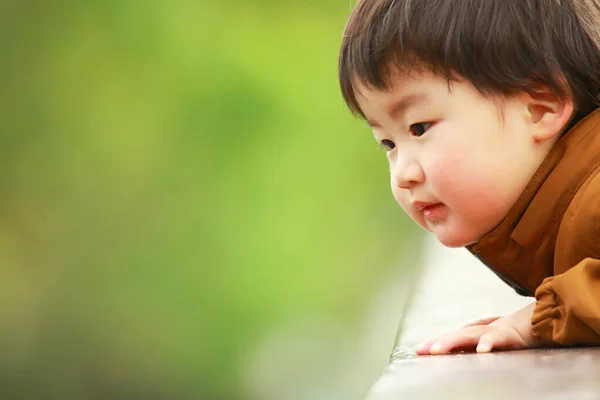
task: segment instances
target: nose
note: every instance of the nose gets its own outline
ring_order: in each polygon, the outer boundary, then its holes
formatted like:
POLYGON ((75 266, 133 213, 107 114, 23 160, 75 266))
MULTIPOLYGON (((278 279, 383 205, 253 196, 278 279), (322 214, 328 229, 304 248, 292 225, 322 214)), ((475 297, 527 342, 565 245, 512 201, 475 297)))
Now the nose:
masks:
POLYGON ((418 161, 412 155, 398 153, 396 159, 391 165, 392 183, 402 189, 410 189, 416 185, 422 183, 425 179, 425 174, 422 167, 418 161))

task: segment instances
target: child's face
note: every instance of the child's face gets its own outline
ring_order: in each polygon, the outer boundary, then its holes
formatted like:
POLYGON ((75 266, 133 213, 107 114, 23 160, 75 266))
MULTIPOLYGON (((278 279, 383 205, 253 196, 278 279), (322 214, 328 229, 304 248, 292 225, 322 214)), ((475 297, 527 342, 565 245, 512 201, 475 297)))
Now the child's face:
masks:
POLYGON ((369 90, 361 86, 356 94, 358 102, 373 130, 375 138, 387 148, 393 196, 413 220, 434 234, 443 244, 453 247, 464 246, 477 241, 486 233, 499 224, 516 201, 551 148, 539 146, 532 136, 525 102, 519 97, 493 100, 482 96, 470 83, 463 81, 448 83, 445 79, 429 74, 416 74, 397 78, 389 91, 369 90))

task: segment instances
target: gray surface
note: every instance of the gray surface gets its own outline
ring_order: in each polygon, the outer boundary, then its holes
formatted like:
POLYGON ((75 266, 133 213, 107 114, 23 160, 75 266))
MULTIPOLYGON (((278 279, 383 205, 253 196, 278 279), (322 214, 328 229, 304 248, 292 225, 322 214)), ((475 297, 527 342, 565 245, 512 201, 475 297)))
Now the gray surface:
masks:
POLYGON ((382 377, 372 389, 368 400, 414 399, 600 399, 600 348, 581 348, 579 349, 553 349, 490 353, 486 354, 460 354, 448 356, 432 356, 398 359, 390 364, 382 377))
POLYGON ((424 241, 420 278, 416 284, 409 310, 403 318, 398 347, 394 353, 391 362, 369 393, 368 400, 417 399, 600 399, 600 348, 558 349, 544 349, 484 354, 458 354, 446 356, 416 356, 413 349, 417 343, 457 328, 471 320, 485 316, 510 314, 534 300, 518 296, 474 258, 463 249, 446 249, 431 236, 424 241))

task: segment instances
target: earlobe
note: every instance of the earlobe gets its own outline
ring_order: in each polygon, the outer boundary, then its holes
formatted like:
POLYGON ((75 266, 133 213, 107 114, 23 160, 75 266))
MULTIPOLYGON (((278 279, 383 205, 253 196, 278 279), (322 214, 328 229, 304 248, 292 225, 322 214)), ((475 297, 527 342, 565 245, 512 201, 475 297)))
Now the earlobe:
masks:
POLYGON ((571 96, 562 97, 549 89, 545 89, 536 91, 529 95, 528 114, 533 129, 532 133, 533 137, 536 142, 542 142, 559 136, 567 125, 572 116, 574 107, 571 96))

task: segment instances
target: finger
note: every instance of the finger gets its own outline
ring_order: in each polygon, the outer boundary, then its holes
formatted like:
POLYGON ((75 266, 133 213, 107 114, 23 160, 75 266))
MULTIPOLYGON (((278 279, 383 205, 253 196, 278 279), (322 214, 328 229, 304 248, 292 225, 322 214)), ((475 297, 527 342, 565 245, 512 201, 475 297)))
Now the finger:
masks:
POLYGON ((419 355, 429 355, 430 353, 430 349, 433 345, 437 343, 443 338, 453 333, 444 333, 426 341, 419 344, 415 347, 415 352, 419 355))
POLYGON ((415 351, 418 355, 429 355, 431 346, 438 342, 444 335, 441 335, 426 341, 416 346, 415 351))
POLYGON ((446 354, 457 351, 467 350, 471 350, 475 349, 479 342, 481 337, 491 329, 486 326, 474 326, 462 329, 447 335, 446 335, 436 343, 432 345, 429 351, 431 355, 437 355, 446 354))
POLYGON ((517 332, 513 329, 508 328, 506 329, 499 329, 497 328, 482 335, 477 346, 476 351, 479 353, 487 353, 492 351, 492 349, 503 350, 512 350, 525 348, 526 344, 517 332))
MULTIPOLYGON (((424 342, 419 344, 415 347, 415 351, 417 355, 429 355, 431 347, 438 342, 445 336, 450 334, 444 334, 428 340, 424 342)), ((501 318, 501 316, 492 316, 494 317, 479 318, 481 319, 474 320, 468 323, 455 331, 456 333, 462 329, 474 326, 485 326, 501 318)))
POLYGON ((501 318, 501 316, 492 316, 494 317, 479 318, 481 319, 474 320, 469 322, 462 327, 463 328, 479 325, 488 325, 492 323, 501 318))

